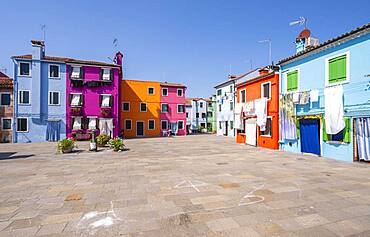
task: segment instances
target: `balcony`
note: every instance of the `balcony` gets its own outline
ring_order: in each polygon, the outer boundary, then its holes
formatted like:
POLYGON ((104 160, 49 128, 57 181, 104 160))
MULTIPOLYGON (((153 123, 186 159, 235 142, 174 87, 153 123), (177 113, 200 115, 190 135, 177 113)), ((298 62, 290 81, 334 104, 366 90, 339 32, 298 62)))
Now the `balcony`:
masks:
POLYGON ((104 118, 108 118, 112 117, 112 108, 108 107, 105 107, 101 108, 101 116, 104 118))
POLYGON ((71 110, 71 115, 74 116, 82 116, 82 108, 80 107, 72 107, 71 110))

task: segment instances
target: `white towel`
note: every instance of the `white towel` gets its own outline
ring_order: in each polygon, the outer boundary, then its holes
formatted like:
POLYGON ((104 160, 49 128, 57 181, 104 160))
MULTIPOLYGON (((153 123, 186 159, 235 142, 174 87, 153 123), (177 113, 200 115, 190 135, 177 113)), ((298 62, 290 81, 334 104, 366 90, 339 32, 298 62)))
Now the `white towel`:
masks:
POLYGON ((310 99, 311 103, 314 102, 318 102, 319 95, 319 91, 316 89, 312 90, 310 92, 310 99))
POLYGON ((345 124, 343 116, 344 116, 343 101, 343 89, 342 85, 337 85, 339 86, 336 86, 325 88, 324 92, 325 100, 325 119, 326 133, 329 134, 336 134, 343 130, 345 128, 345 124))
POLYGON ((293 103, 298 103, 300 98, 300 94, 298 92, 294 92, 296 93, 293 93, 293 103))
POLYGON ((81 121, 81 117, 75 117, 74 119, 73 126, 73 130, 79 130, 83 127, 80 126, 82 125, 81 121))
POLYGON ((255 111, 257 118, 257 124, 260 128, 260 131, 265 131, 265 127, 267 118, 267 98, 261 98, 255 100, 255 111))

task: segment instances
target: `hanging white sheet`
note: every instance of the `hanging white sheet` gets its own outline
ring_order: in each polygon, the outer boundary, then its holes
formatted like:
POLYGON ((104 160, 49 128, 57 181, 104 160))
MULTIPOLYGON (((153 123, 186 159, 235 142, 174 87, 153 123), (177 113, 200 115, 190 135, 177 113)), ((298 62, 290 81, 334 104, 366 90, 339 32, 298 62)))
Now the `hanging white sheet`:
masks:
POLYGON ((357 141, 358 155, 360 160, 364 160, 369 161, 370 159, 370 118, 358 118, 356 121, 356 135, 357 141))
POLYGON ((74 120, 72 129, 74 130, 78 130, 82 129, 82 126, 81 117, 75 117, 74 120))
POLYGON ((265 131, 265 127, 267 118, 267 98, 261 98, 255 100, 255 111, 257 118, 257 124, 260 128, 260 131, 265 131))
POLYGON ((344 115, 343 102, 343 86, 341 85, 336 85, 338 86, 334 86, 325 88, 324 92, 325 100, 325 117, 326 133, 329 134, 336 134, 343 130, 345 127, 344 115))
POLYGON ((319 96, 319 91, 316 89, 312 90, 310 92, 310 101, 311 103, 316 102, 318 102, 319 96))

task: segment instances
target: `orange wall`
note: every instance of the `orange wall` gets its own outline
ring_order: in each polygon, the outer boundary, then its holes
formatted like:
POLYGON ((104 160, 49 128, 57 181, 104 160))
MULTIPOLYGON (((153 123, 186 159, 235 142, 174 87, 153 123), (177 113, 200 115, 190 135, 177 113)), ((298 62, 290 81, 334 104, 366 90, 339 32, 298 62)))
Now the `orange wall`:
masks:
POLYGON ((160 136, 160 83, 158 82, 139 81, 133 80, 123 80, 121 88, 121 101, 120 105, 121 117, 121 130, 125 138, 129 138, 136 137, 136 121, 144 121, 144 136, 149 137, 160 136), (132 130, 125 130, 125 125, 124 121, 127 119, 132 119, 132 130), (155 130, 148 130, 148 119, 155 119, 155 130), (122 106, 123 102, 130 102, 130 112, 123 111, 122 106), (140 102, 147 102, 147 112, 140 112, 140 102), (154 95, 148 95, 148 88, 153 86, 154 90, 154 95))
MULTIPOLYGON (((279 74, 274 74, 273 76, 269 76, 263 79, 251 83, 246 85, 242 85, 237 87, 237 101, 240 102, 240 90, 246 89, 246 101, 250 101, 261 98, 261 84, 268 82, 271 82, 271 98, 268 102, 267 116, 272 116, 272 136, 268 137, 257 135, 257 142, 258 146, 263 147, 275 149, 279 149, 278 141, 279 141, 279 74)), ((257 125, 257 132, 259 135, 259 128, 257 125)))

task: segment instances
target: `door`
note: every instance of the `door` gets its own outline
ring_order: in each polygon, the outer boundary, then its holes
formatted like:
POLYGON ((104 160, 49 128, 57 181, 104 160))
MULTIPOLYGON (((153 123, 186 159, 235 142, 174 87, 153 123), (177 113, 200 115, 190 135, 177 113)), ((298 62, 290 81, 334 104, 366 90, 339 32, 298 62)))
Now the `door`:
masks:
POLYGON ((60 139, 61 128, 60 121, 48 121, 47 123, 46 140, 49 141, 59 141, 60 139))
POLYGON ((227 136, 228 136, 228 121, 225 121, 225 128, 224 135, 227 136))
POLYGON ((246 120, 245 121, 245 130, 246 140, 246 144, 254 146, 258 145, 257 144, 256 134, 257 130, 256 119, 248 119, 246 120))
POLYGON ((299 123, 300 123, 300 127, 301 147, 301 152, 314 154, 319 155, 320 155, 320 120, 318 119, 301 119, 299 123))
POLYGON ((139 136, 144 136, 144 122, 142 121, 137 121, 136 124, 136 135, 139 136))

